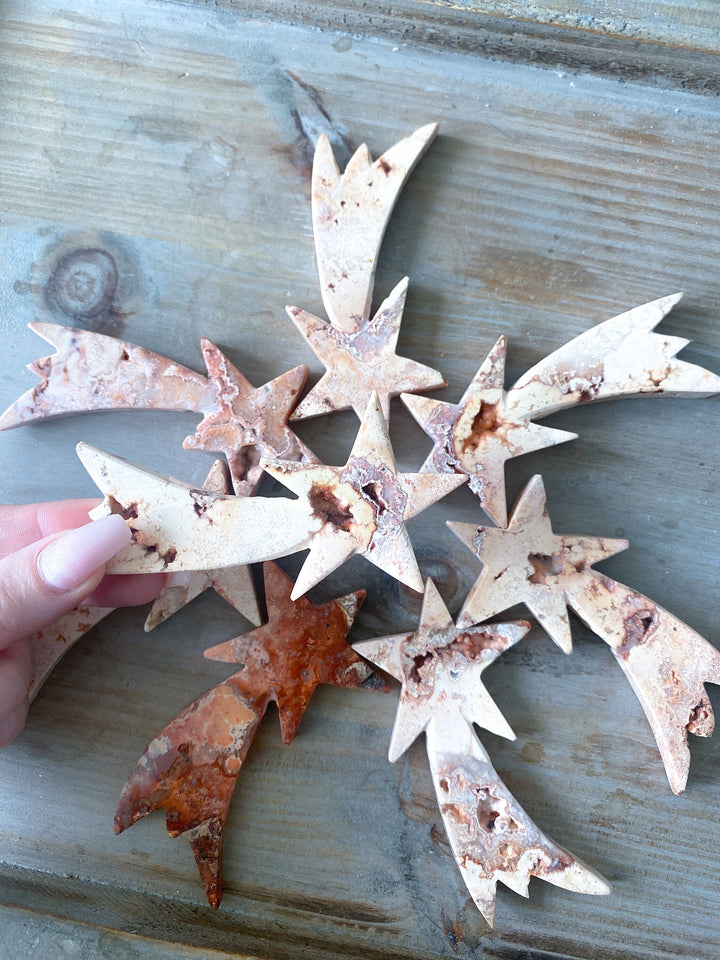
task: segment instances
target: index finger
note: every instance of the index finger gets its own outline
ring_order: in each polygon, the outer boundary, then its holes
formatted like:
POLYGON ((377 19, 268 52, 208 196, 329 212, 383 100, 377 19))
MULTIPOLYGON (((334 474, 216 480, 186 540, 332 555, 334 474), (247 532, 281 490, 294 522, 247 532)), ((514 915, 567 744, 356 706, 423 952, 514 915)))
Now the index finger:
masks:
POLYGON ((79 527, 89 522, 89 511, 99 503, 99 499, 85 499, 67 500, 17 506, 4 504, 0 504, 0 559, 36 541, 71 528, 79 527))

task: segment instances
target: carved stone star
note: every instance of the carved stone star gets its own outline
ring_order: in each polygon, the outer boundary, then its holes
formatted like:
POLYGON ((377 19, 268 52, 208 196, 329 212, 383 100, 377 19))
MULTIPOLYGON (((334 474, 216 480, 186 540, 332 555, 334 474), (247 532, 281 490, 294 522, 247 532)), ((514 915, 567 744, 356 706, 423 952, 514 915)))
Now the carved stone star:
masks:
POLYGON ((449 528, 483 563, 484 569, 468 595, 458 620, 458 625, 465 627, 485 620, 520 602, 524 602, 547 632, 564 652, 571 653, 572 642, 567 606, 566 586, 570 577, 586 574, 591 565, 627 549, 627 541, 593 537, 559 536, 553 533, 546 507, 546 498, 542 478, 537 474, 530 480, 515 505, 507 530, 450 522, 449 528))
POLYGON ((235 493, 241 496, 253 496, 264 473, 258 462, 264 456, 315 463, 317 459, 286 424, 307 379, 308 367, 301 365, 256 389, 214 344, 203 337, 201 343, 210 383, 217 392, 216 404, 200 423, 195 434, 184 441, 184 448, 225 454, 229 465, 235 493))
POLYGON ((150 743, 124 785, 115 819, 115 833, 120 833, 154 810, 164 810, 168 832, 174 837, 182 835, 189 840, 210 905, 217 910, 222 894, 221 871, 223 831, 238 776, 270 700, 278 703, 282 737, 286 744, 292 740, 315 687, 322 682, 343 687, 384 686, 346 642, 346 637, 366 593, 361 590, 318 606, 306 599, 293 603, 290 598, 292 582, 274 563, 266 562, 264 572, 268 623, 249 633, 205 651, 209 659, 240 664, 240 670, 202 696, 173 719, 150 743))
POLYGON ((481 675, 486 666, 525 635, 530 626, 527 622, 498 624, 461 630, 455 627, 433 583, 429 579, 418 632, 358 643, 355 648, 365 657, 400 680, 402 688, 389 754, 391 761, 398 759, 423 730, 439 808, 456 862, 474 902, 492 926, 494 916, 496 887, 498 880, 526 897, 531 875, 582 893, 610 893, 610 887, 598 874, 555 843, 536 826, 502 782, 472 727, 474 723, 514 740, 514 735, 483 685, 481 675))
POLYGON ((360 590, 320 605, 305 598, 292 600, 293 581, 275 564, 269 561, 263 565, 268 622, 251 632, 206 650, 207 659, 244 665, 232 679, 234 686, 249 703, 262 704, 260 715, 270 700, 277 702, 283 742, 292 741, 316 685, 327 684, 342 687, 359 687, 373 676, 372 670, 345 641, 359 608, 366 597, 366 591, 360 590))
POLYGON ((374 390, 379 394, 384 415, 388 419, 390 399, 404 392, 415 392, 443 387, 447 383, 439 372, 418 362, 398 356, 395 352, 404 308, 408 282, 406 277, 395 288, 370 320, 357 319, 354 330, 345 330, 296 307, 287 307, 289 315, 311 348, 326 367, 326 372, 292 414, 291 420, 296 421, 352 407, 361 420, 374 390))
POLYGON ((671 788, 676 794, 684 791, 691 761, 687 735, 710 736, 714 728, 713 708, 705 686, 708 682, 720 684, 720 652, 692 629, 646 596, 592 569, 592 565, 627 548, 627 541, 553 534, 546 510, 542 478, 534 476, 518 499, 508 530, 451 523, 450 528, 483 563, 485 568, 469 594, 458 621, 461 626, 476 623, 523 601, 558 645, 569 654, 572 644, 567 609, 571 608, 586 625, 608 645, 640 701, 655 736, 671 788))
POLYGON ((384 571, 419 592, 423 592, 423 582, 404 522, 467 481, 462 475, 402 474, 397 473, 386 423, 377 394, 373 393, 347 463, 341 467, 302 464, 279 461, 262 461, 266 470, 300 497, 306 499, 315 516, 322 520, 321 529, 310 535, 310 554, 301 571, 293 591, 293 599, 300 596, 355 554, 360 554, 384 571))
POLYGON ((523 417, 514 416, 507 411, 504 381, 507 340, 501 335, 457 405, 428 398, 403 394, 401 399, 425 433, 434 441, 434 445, 421 470, 437 473, 454 472, 468 474, 470 488, 479 498, 483 509, 495 524, 505 527, 507 520, 504 467, 506 461, 527 453, 574 439, 576 434, 540 426, 523 417))
MULTIPOLYGON (((248 565, 237 565, 223 568, 195 571, 186 571, 169 574, 167 584, 154 602, 145 623, 145 628, 148 632, 177 612, 206 590, 212 588, 239 612, 254 624, 260 625, 261 617, 251 570, 248 565)), ((220 460, 216 460, 203 485, 203 490, 209 493, 224 495, 233 494, 225 464, 220 460)))
POLYGON ((400 681, 402 688, 389 750, 390 762, 396 761, 439 713, 460 712, 468 724, 476 723, 491 732, 515 740, 515 735, 482 683, 481 673, 502 653, 521 639, 530 627, 527 622, 498 624, 461 630, 455 627, 448 611, 432 580, 428 578, 419 627, 416 632, 380 638, 355 644, 355 649, 365 658, 400 681))

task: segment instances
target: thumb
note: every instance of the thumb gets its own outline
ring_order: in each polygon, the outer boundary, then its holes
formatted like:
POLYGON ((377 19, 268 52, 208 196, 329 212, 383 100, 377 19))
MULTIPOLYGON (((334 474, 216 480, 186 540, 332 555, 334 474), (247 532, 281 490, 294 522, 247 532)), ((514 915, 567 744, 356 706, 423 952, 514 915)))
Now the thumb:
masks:
POLYGON ((0 560, 0 650, 31 636, 75 607, 94 590, 102 578, 105 564, 131 537, 130 530, 120 515, 111 515, 91 522, 83 526, 32 544, 0 560))

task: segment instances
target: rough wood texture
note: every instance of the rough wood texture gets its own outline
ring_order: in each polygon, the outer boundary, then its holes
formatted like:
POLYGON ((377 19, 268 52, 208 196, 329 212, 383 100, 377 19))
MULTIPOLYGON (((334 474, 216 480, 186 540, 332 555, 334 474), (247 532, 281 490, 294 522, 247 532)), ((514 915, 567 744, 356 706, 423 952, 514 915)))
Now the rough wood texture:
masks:
MULTIPOLYGON (((688 0, 630 0, 619 8, 615 0, 550 0, 542 4, 532 0, 397 0, 391 6, 380 0, 312 0, 303 4, 293 0, 276 0, 255 10, 255 16, 338 31, 350 37, 381 37, 393 43, 418 45, 542 65, 562 71, 577 71, 627 80, 641 80, 664 88, 670 86, 716 93, 720 91, 720 63, 719 59, 720 11, 714 0, 693 3, 688 0)), ((193 6, 213 5, 236 15, 244 0, 178 0, 193 6)))
MULTIPOLYGON (((508 335, 507 384, 590 325, 678 289, 687 294, 658 329, 694 341, 680 356, 719 374, 720 220, 718 101, 693 92, 718 85, 718 56, 702 50, 700 30, 685 49, 401 0, 375 19, 376 5, 278 3, 252 12, 270 19, 247 21, 247 6, 78 0, 72 7, 6 0, 0 32, 1 373, 0 408, 34 385, 23 365, 38 358, 38 339, 24 325, 34 319, 111 333, 201 372, 200 337, 209 336, 252 383, 262 384, 305 361, 315 383, 323 370, 283 312, 287 302, 322 312, 311 232, 309 169, 316 135, 326 131, 343 164, 364 139, 374 156, 430 119, 440 121, 440 135, 410 178, 388 228, 375 279, 378 303, 405 274, 412 278, 397 352, 442 371, 450 386, 436 395, 455 404, 500 335, 508 335), (97 313, 54 294, 72 253, 103 250, 115 261, 119 277, 113 300, 97 313), (478 57, 481 52, 518 59, 507 64, 478 57), (534 51, 546 70, 523 64, 534 51)), ((720 760, 717 738, 693 742, 692 774, 682 799, 671 795, 642 711, 607 647, 578 627, 573 656, 565 657, 537 630, 484 673, 486 685, 518 736, 512 744, 487 735, 484 745, 504 783, 537 823, 613 882, 612 897, 585 898, 532 881, 530 901, 499 889, 496 929, 489 933, 453 864, 420 742, 393 766, 386 755, 397 700, 356 691, 318 690, 291 747, 284 748, 274 724, 263 725, 248 758, 226 827, 224 906, 217 916, 207 907, 185 844, 168 844, 161 818, 148 818, 120 838, 112 836, 112 815, 121 786, 149 739, 192 700, 227 678, 227 666, 202 659, 202 650, 249 629, 249 623, 210 591, 147 636, 143 611, 114 612, 72 649, 39 694, 24 737, 2 754, 0 899, 9 909, 3 935, 15 937, 20 905, 42 919, 62 937, 148 955, 159 940, 184 944, 167 955, 290 957, 570 957, 629 960, 718 957, 719 885, 696 879, 720 874, 718 811, 720 760)), ((717 644, 718 399, 701 400, 632 400, 561 412, 543 423, 580 434, 579 440, 520 458, 506 469, 510 501, 532 474, 543 471, 556 530, 630 539, 632 547, 600 568, 648 596, 717 644)), ((0 433, 0 493, 11 502, 96 493, 73 449, 83 439, 200 487, 213 457, 181 450, 198 414, 110 411, 0 433)), ((432 576, 452 614, 457 614, 478 572, 464 547, 444 527, 445 519, 477 523, 477 498, 462 489, 409 524, 422 574, 432 576)), ((356 557, 318 589, 317 602, 366 586, 370 592, 350 639, 415 629, 419 598, 356 557)), ((350 412, 296 424, 301 439, 326 463, 345 463, 358 426, 350 412)), ((391 405, 391 438, 400 471, 416 472, 432 445, 396 400, 391 405)), ((662 9, 698 27, 690 3, 662 9)), ((296 575, 302 557, 284 565, 296 575)))

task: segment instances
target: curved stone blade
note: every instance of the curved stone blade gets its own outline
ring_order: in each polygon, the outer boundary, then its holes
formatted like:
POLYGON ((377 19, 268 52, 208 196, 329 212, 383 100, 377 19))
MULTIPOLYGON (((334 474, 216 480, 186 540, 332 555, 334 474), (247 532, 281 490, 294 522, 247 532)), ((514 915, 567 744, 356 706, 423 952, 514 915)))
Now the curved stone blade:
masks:
POLYGON ((560 887, 584 894, 609 894, 613 889, 600 874, 554 842, 537 827, 500 779, 487 753, 471 728, 458 712, 435 716, 429 723, 426 734, 428 756, 438 803, 454 856, 471 896, 491 927, 494 921, 496 888, 498 880, 522 896, 528 896, 529 879, 534 876, 560 887))
POLYGON ((352 333, 369 317, 378 255, 388 222, 399 194, 407 178, 436 135, 438 124, 429 124, 417 130, 409 137, 396 144, 373 163, 365 144, 359 148, 348 163, 344 174, 340 174, 329 140, 325 134, 319 138, 314 159, 312 181, 312 220, 322 299, 331 324, 352 333))
POLYGON ((33 322, 28 327, 58 349, 56 353, 30 364, 28 368, 43 381, 20 398, 0 416, 0 430, 14 428, 29 422, 102 409, 154 409, 202 412, 213 402, 214 392, 205 377, 158 354, 112 337, 88 331, 41 322, 33 322))
MULTIPOLYGON (((185 836, 190 842, 210 904, 217 909, 221 896, 221 860, 223 831, 236 781, 268 702, 276 701, 284 744, 292 742, 315 688, 321 683, 346 688, 360 688, 377 679, 370 668, 345 641, 365 594, 363 589, 319 605, 305 598, 297 602, 291 601, 292 581, 275 563, 265 563, 264 572, 268 624, 205 651, 207 658, 241 665, 238 672, 194 702, 157 735, 141 757, 123 789, 115 819, 115 833, 119 833, 152 811, 164 809, 169 834, 185 836)), ((379 680, 372 689, 385 689, 379 680)))
POLYGON ((682 793, 686 785, 690 766, 689 733, 704 737, 710 737, 714 730, 714 712, 705 688, 706 683, 720 684, 720 652, 683 622, 645 596, 592 570, 585 578, 574 578, 565 587, 567 602, 589 628, 608 644, 641 703, 656 740, 671 788, 676 795, 682 793))
POLYGON ((688 340, 652 333, 653 329, 681 298, 682 294, 675 294, 644 304, 597 325, 555 351, 526 372, 508 392, 507 407, 512 414, 534 420, 580 403, 641 395, 689 396, 704 397, 720 392, 720 377, 698 366, 674 359, 676 353, 688 344, 688 340))
POLYGON ((126 518, 134 539, 106 565, 109 573, 164 572, 214 569, 270 559, 299 551, 308 546, 311 537, 321 526, 321 522, 303 501, 276 498, 244 497, 213 495, 135 465, 86 444, 78 444, 78 456, 106 498, 91 514, 92 519, 116 512, 126 518))
POLYGON ((165 811, 167 830, 172 837, 183 835, 190 841, 209 903, 217 910, 222 896, 221 879, 222 835, 236 781, 270 698, 249 699, 232 677, 194 702, 174 719, 154 738, 136 764, 121 793, 114 823, 114 833, 119 834, 149 813, 161 809, 165 811))
POLYGON ((29 702, 33 701, 58 662, 84 634, 112 612, 115 608, 80 606, 70 612, 39 632, 30 640, 31 662, 31 677, 28 689, 29 702))

